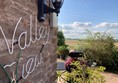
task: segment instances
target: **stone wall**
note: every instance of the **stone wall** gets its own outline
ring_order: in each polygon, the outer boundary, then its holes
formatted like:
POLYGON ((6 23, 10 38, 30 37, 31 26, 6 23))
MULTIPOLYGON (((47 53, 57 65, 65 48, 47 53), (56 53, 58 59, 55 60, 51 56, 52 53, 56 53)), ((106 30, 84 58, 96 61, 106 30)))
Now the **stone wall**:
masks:
MULTIPOLYGON (((15 83, 15 81, 18 81, 20 83, 55 83, 56 75, 56 56, 55 56, 57 41, 57 28, 55 27, 50 27, 50 19, 51 19, 49 14, 46 15, 46 19, 45 22, 41 23, 37 21, 37 0, 0 0, 0 83, 15 83)), ((49 5, 49 0, 47 0, 47 5, 49 5)))

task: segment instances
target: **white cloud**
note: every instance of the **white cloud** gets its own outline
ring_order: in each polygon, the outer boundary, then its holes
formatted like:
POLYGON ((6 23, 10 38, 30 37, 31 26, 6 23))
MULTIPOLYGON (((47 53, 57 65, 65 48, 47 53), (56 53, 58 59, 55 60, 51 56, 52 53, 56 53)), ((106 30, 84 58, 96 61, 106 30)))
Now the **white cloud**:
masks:
POLYGON ((111 25, 111 27, 118 28, 118 23, 111 23, 110 27, 111 25))
POLYGON ((86 23, 80 22, 74 22, 72 25, 71 23, 72 27, 77 28, 81 28, 79 27, 84 28, 91 27, 91 22, 84 22, 86 23))
POLYGON ((76 28, 87 28, 92 26, 92 23, 90 22, 75 22, 71 24, 65 24, 59 25, 63 28, 67 27, 76 28))
POLYGON ((105 22, 97 24, 93 26, 91 22, 74 22, 70 24, 65 24, 59 25, 59 30, 62 30, 64 34, 65 37, 68 38, 84 38, 88 35, 87 34, 86 30, 89 30, 94 33, 97 32, 105 32, 109 33, 114 36, 114 37, 118 39, 118 23, 111 23, 105 22))
POLYGON ((100 28, 105 27, 110 27, 110 24, 106 22, 102 22, 104 23, 97 24, 96 27, 98 28, 102 27, 100 28))
POLYGON ((108 27, 113 28, 118 28, 118 23, 114 23, 102 22, 104 23, 97 24, 96 27, 98 28, 102 27, 100 28, 110 28, 108 27))

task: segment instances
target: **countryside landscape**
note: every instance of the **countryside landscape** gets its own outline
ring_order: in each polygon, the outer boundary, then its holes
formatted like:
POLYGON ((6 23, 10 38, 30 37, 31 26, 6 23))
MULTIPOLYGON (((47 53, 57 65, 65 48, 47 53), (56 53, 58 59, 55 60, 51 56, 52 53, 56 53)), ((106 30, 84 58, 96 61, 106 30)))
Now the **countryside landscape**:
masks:
MULTIPOLYGON (((107 72, 107 71, 101 74, 105 77, 106 83, 118 83, 118 70, 116 70, 115 74, 112 72, 107 72)), ((86 42, 82 42, 82 40, 74 39, 67 39, 65 40, 66 44, 70 47, 68 48, 74 48, 72 49, 78 48, 75 46, 80 45, 83 43, 87 43, 86 42)), ((118 49, 118 43, 117 40, 114 44, 118 49)))
POLYGON ((0 0, 0 83, 118 83, 118 0, 0 0))
MULTIPOLYGON (((69 50, 73 50, 71 49, 84 53, 83 59, 81 60, 84 60, 89 61, 93 63, 95 61, 97 64, 95 68, 90 67, 84 68, 86 69, 83 71, 88 71, 88 72, 92 71, 89 76, 89 82, 92 83, 117 83, 118 81, 118 44, 117 40, 116 40, 110 35, 104 34, 97 32, 99 33, 93 33, 92 35, 88 35, 88 37, 84 39, 66 39, 63 34, 63 32, 59 31, 58 34, 58 38, 62 41, 58 41, 58 47, 57 52, 58 58, 63 60, 63 62, 67 62, 66 61, 68 58, 68 54, 69 50), (92 77, 97 80, 94 80, 94 82, 91 78, 91 75, 95 75, 93 76, 92 77), (88 68, 89 68, 91 69, 89 70, 88 68), (96 69, 99 68, 101 69, 96 69)), ((82 81, 77 81, 78 78, 74 78, 77 80, 69 83, 82 83, 84 79, 78 79, 82 81)), ((69 76, 75 77, 73 76, 71 75, 76 75, 78 70, 76 71, 75 69, 76 73, 71 72, 70 74, 69 72, 69 76)), ((77 67, 81 67, 81 65, 77 65, 77 63, 73 64, 77 66, 77 67)), ((87 83, 88 81, 87 79, 84 83, 87 83)), ((78 58, 81 59, 81 57, 78 58)), ((81 73, 78 74, 81 75, 81 73)))
MULTIPOLYGON (((66 39, 65 42, 69 47, 70 48, 74 48, 72 49, 76 48, 77 45, 81 45, 83 43, 87 43, 82 41, 83 40, 75 39, 66 39)), ((118 49, 118 42, 116 42, 118 41, 114 42, 114 44, 118 49)))

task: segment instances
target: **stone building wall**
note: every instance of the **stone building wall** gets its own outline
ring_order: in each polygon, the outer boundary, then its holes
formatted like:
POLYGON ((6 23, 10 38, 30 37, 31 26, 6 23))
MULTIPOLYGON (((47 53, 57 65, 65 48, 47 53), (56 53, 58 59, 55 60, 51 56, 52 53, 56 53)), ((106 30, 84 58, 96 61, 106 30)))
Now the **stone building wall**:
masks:
MULTIPOLYGON (((46 15, 46 19, 45 22, 41 23, 37 21, 37 0, 0 0, 0 83, 15 83, 15 81, 18 81, 20 83, 55 83, 56 75, 56 58, 55 54, 57 42, 57 28, 55 27, 50 27, 50 19, 51 19, 49 14, 46 15)), ((49 0, 47 0, 47 5, 49 5, 49 0)))

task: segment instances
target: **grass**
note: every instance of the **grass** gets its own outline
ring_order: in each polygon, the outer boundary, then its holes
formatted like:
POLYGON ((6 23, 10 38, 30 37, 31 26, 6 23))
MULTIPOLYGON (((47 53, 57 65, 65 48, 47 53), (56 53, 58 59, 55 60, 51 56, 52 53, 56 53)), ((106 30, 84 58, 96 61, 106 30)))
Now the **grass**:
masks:
POLYGON ((89 43, 86 42, 82 40, 67 40, 65 41, 68 46, 69 49, 74 49, 79 51, 83 51, 81 50, 85 48, 84 46, 89 46, 89 43))
POLYGON ((114 46, 118 47, 118 42, 117 42, 113 44, 116 45, 114 46))
MULTIPOLYGON (((80 46, 84 44, 88 44, 88 43, 81 40, 75 40, 69 39, 71 40, 67 39, 69 40, 65 40, 65 42, 68 46, 70 49, 77 49, 78 44, 80 46)), ((115 42, 114 44, 118 49, 118 42, 115 42)))
POLYGON ((66 40, 65 43, 70 47, 68 48, 74 49, 76 45, 77 47, 78 43, 78 40, 66 40))

